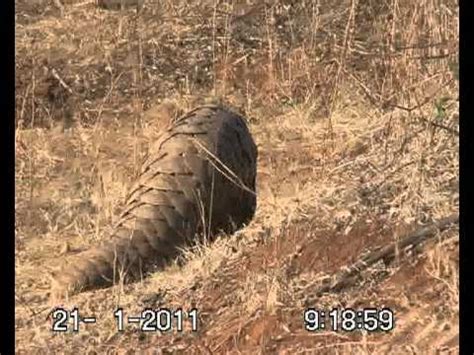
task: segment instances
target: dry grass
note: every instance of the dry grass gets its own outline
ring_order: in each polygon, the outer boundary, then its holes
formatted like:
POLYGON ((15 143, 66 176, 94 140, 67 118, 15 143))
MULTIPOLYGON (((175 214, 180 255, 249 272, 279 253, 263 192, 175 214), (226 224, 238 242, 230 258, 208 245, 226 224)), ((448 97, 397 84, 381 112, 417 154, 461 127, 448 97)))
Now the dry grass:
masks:
POLYGON ((18 353, 125 353, 146 352, 227 353, 413 353, 458 352, 458 248, 456 227, 443 232, 446 238, 434 240, 412 255, 401 252, 392 263, 365 270, 356 286, 312 300, 318 281, 353 263, 363 252, 398 239, 418 225, 458 212, 458 114, 456 64, 458 49, 458 9, 455 1, 344 1, 337 4, 328 0, 281 1, 167 1, 146 4, 138 17, 133 10, 106 12, 87 2, 66 2, 62 13, 49 3, 17 0, 16 49, 16 344, 18 353), (81 325, 80 334, 52 334, 51 327, 48 274, 60 259, 99 242, 108 234, 130 184, 161 127, 198 103, 217 98, 230 103, 246 113, 259 148, 257 215, 248 227, 232 236, 223 236, 215 242, 184 251, 184 263, 176 263, 138 283, 80 294, 69 301, 85 316, 96 315, 97 325, 81 325), (303 327, 303 309, 310 306, 326 309, 334 307, 392 307, 397 325, 391 333, 306 332, 303 327), (197 308, 200 314, 199 332, 142 334, 131 324, 120 334, 111 314, 119 305, 128 314, 138 314, 144 307, 197 308))

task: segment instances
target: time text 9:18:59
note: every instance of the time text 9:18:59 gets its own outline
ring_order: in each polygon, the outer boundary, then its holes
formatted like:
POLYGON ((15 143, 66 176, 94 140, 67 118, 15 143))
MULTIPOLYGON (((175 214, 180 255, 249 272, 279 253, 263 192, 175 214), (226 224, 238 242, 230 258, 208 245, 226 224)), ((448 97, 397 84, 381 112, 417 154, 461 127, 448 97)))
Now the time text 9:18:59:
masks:
POLYGON ((350 332, 358 330, 362 330, 370 332, 383 331, 390 331, 394 329, 395 323, 394 312, 389 308, 375 309, 377 308, 364 308, 360 310, 356 310, 349 308, 346 309, 334 308, 328 311, 313 308, 309 308, 304 311, 304 319, 305 329, 312 332, 328 330, 336 331, 350 332))

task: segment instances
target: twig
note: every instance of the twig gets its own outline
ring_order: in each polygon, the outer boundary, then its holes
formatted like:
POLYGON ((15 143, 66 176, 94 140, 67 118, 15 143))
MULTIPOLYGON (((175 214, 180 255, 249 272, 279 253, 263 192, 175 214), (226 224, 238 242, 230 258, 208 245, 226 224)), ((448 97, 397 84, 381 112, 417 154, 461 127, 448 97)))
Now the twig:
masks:
MULTIPOLYGON (((350 266, 338 272, 334 277, 327 281, 315 292, 316 297, 320 297, 323 293, 336 292, 353 285, 362 271, 382 260, 389 260, 395 257, 397 250, 404 249, 410 246, 414 247, 419 245, 431 238, 437 235, 438 231, 446 230, 451 226, 459 221, 458 215, 453 215, 439 220, 430 226, 421 227, 413 233, 407 235, 398 242, 394 242, 384 247, 374 250, 367 255, 359 257, 359 260, 350 266)), ((311 299, 306 302, 312 302, 315 300, 311 299)))
POLYGON ((15 295, 16 300, 24 307, 29 311, 32 317, 34 317, 44 312, 50 308, 48 307, 44 307, 41 309, 35 309, 30 306, 23 298, 23 297, 15 295))
POLYGON ((459 136, 459 131, 458 131, 455 129, 433 121, 429 121, 428 119, 421 117, 419 119, 424 122, 434 127, 439 128, 445 130, 450 133, 455 135, 459 136))
POLYGON ((59 75, 55 69, 53 68, 51 71, 52 75, 57 79, 61 86, 65 89, 72 95, 74 94, 73 90, 71 89, 59 75))
POLYGON ((451 78, 451 79, 439 86, 439 88, 432 94, 426 97, 419 103, 418 103, 414 106, 410 107, 406 107, 396 104, 390 104, 393 108, 397 108, 406 111, 410 113, 411 112, 422 107, 431 101, 438 93, 440 91, 451 84, 454 80, 454 78, 451 78))
POLYGON ((226 165, 216 156, 211 152, 198 140, 194 138, 194 142, 209 156, 209 161, 214 167, 219 172, 232 183, 241 188, 245 191, 253 195, 256 195, 255 191, 245 185, 243 181, 226 165))
POLYGON ((93 130, 95 133, 98 129, 99 125, 101 121, 101 117, 104 109, 105 104, 110 97, 116 85, 121 77, 123 73, 124 72, 120 72, 115 79, 111 81, 111 84, 109 89, 105 96, 100 104, 96 118, 96 119, 95 125, 93 130))
POLYGON ((87 5, 94 4, 94 5, 96 4, 96 0, 86 0, 88 1, 78 2, 80 3, 75 3, 71 4, 71 6, 76 7, 82 7, 87 5))

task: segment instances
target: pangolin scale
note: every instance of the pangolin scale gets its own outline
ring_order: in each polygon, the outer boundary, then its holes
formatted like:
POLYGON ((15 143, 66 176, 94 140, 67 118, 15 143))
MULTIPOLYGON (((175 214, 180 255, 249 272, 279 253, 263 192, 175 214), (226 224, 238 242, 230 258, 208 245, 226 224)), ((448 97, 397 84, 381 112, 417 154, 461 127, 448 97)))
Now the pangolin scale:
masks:
POLYGON ((257 148, 244 120, 241 116, 222 105, 207 105, 196 108, 178 119, 166 129, 152 146, 138 178, 130 190, 123 211, 109 238, 100 245, 66 259, 63 268, 53 276, 52 296, 56 298, 93 288, 111 285, 121 277, 132 280, 142 276, 151 267, 161 267, 169 260, 177 256, 181 248, 195 241, 198 236, 205 234, 211 237, 220 231, 231 233, 250 221, 256 209, 256 195, 255 191, 257 148))

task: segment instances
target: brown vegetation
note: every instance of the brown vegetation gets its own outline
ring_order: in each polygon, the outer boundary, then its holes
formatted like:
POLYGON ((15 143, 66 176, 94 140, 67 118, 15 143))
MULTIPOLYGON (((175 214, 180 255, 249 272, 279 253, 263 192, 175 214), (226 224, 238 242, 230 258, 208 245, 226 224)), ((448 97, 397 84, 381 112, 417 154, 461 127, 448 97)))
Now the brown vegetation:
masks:
POLYGON ((417 228, 458 212, 458 104, 457 100, 458 10, 456 1, 406 0, 374 1, 285 0, 259 1, 147 1, 138 13, 135 9, 109 11, 98 8, 93 1, 64 1, 62 10, 46 1, 16 0, 16 339, 17 353, 173 353, 356 353, 456 353, 458 345, 458 243, 456 226, 448 228, 413 249, 397 249, 393 258, 362 270, 347 287, 317 295, 323 282, 363 258, 366 253, 399 240, 417 228), (256 216, 249 226, 233 235, 185 250, 183 260, 143 281, 73 296, 67 306, 77 305, 82 316, 97 316, 97 324, 81 324, 80 333, 52 334, 48 274, 58 264, 58 255, 72 255, 106 238, 125 199, 128 184, 137 177, 143 158, 165 123, 193 107, 216 97, 245 112, 259 149, 256 216), (304 308, 362 307, 389 307, 395 312, 396 328, 388 333, 305 331, 303 317, 304 308), (200 320, 198 332, 144 333, 131 324, 119 333, 112 313, 119 306, 130 316, 146 308, 198 308, 200 320))

